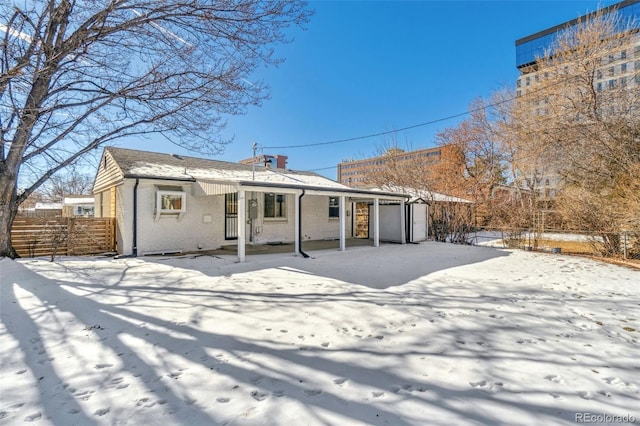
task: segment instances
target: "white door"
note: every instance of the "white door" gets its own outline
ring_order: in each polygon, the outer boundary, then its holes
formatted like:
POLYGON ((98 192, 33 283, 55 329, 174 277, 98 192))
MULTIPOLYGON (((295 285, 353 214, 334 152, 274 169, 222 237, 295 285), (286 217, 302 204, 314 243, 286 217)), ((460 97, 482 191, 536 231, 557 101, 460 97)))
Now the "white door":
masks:
POLYGON ((412 221, 411 226, 411 242, 416 242, 425 241, 427 238, 427 204, 410 204, 412 221))

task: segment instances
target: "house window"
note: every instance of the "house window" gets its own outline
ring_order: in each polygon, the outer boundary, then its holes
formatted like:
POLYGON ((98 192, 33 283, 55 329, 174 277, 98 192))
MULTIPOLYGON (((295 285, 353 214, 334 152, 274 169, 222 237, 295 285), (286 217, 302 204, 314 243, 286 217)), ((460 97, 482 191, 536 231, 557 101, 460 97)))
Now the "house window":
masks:
POLYGON ((608 83, 608 87, 610 88, 614 88, 615 86, 615 80, 609 80, 608 83))
POLYGON ((159 208, 162 212, 166 212, 171 213, 184 211, 184 193, 176 193, 161 192, 159 195, 159 208))
POLYGON ((627 58, 627 54, 626 50, 623 50, 621 53, 621 59, 625 59, 627 58))
POLYGON ((621 65, 621 73, 625 73, 627 70, 627 65, 628 64, 624 63, 622 64, 621 65))
POLYGON ((156 221, 160 216, 177 215, 179 220, 186 210, 186 193, 181 190, 158 189, 156 193, 156 221))
POLYGON ((282 194, 266 193, 264 196, 264 218, 286 218, 286 195, 282 194))
POLYGON ((329 197, 329 218, 339 218, 339 198, 337 197, 329 197))

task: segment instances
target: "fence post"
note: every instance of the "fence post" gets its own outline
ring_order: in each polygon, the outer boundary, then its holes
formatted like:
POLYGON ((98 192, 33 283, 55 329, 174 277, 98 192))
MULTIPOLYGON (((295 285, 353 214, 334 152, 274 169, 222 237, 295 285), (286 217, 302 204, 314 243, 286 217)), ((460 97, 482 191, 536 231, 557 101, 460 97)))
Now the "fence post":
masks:
POLYGON ((68 217, 67 220, 67 244, 66 255, 68 256, 72 256, 74 251, 74 242, 72 241, 73 229, 75 225, 75 221, 73 217, 68 217))
POLYGON ((627 231, 624 231, 623 236, 623 257, 626 261, 627 257, 627 231))

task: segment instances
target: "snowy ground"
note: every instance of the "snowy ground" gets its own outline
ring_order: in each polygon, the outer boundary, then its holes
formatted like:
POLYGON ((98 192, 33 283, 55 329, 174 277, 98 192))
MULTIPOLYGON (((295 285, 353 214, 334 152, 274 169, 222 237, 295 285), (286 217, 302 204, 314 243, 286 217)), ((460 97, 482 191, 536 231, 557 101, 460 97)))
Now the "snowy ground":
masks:
POLYGON ((310 260, 283 254, 250 256, 245 264, 234 263, 234 257, 109 259, 103 258, 64 258, 52 264, 44 259, 0 260, 0 424, 111 425, 229 424, 246 425, 355 425, 575 424, 576 415, 609 423, 626 419, 640 423, 640 272, 577 257, 437 243, 350 248, 346 253, 335 251, 312 252, 310 260))

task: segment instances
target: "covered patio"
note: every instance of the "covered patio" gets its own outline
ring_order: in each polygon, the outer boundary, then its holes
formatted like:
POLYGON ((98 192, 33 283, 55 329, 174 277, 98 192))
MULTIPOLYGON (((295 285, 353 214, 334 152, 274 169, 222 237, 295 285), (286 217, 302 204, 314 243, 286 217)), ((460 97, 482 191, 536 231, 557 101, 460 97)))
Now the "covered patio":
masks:
MULTIPOLYGON (((249 250, 253 253, 268 251, 273 252, 275 246, 284 246, 278 249, 284 252, 291 251, 304 257, 308 257, 304 249, 313 250, 317 247, 330 248, 334 244, 339 251, 345 251, 348 246, 365 245, 379 246, 381 233, 380 205, 386 203, 398 204, 399 213, 398 218, 400 223, 395 225, 401 230, 405 230, 405 206, 408 196, 400 193, 375 190, 364 190, 345 187, 324 187, 301 184, 275 183, 260 181, 209 181, 197 179, 196 184, 198 194, 207 196, 237 193, 237 244, 224 245, 236 250, 239 262, 244 262, 249 250), (294 197, 294 212, 293 243, 263 244, 257 245, 251 244, 251 239, 247 232, 247 222, 251 220, 248 216, 250 209, 250 201, 249 194, 256 193, 272 193, 276 190, 294 197), (303 217, 311 213, 304 208, 304 196, 313 196, 334 197, 338 199, 339 235, 334 239, 312 241, 303 239, 303 217), (351 203, 366 201, 372 204, 371 231, 371 238, 364 240, 355 239, 347 235, 347 221, 353 221, 352 209, 347 210, 347 203, 351 203)), ((400 242, 405 243, 405 234, 401 231, 400 242)), ((221 250, 229 251, 225 248, 221 250)))

